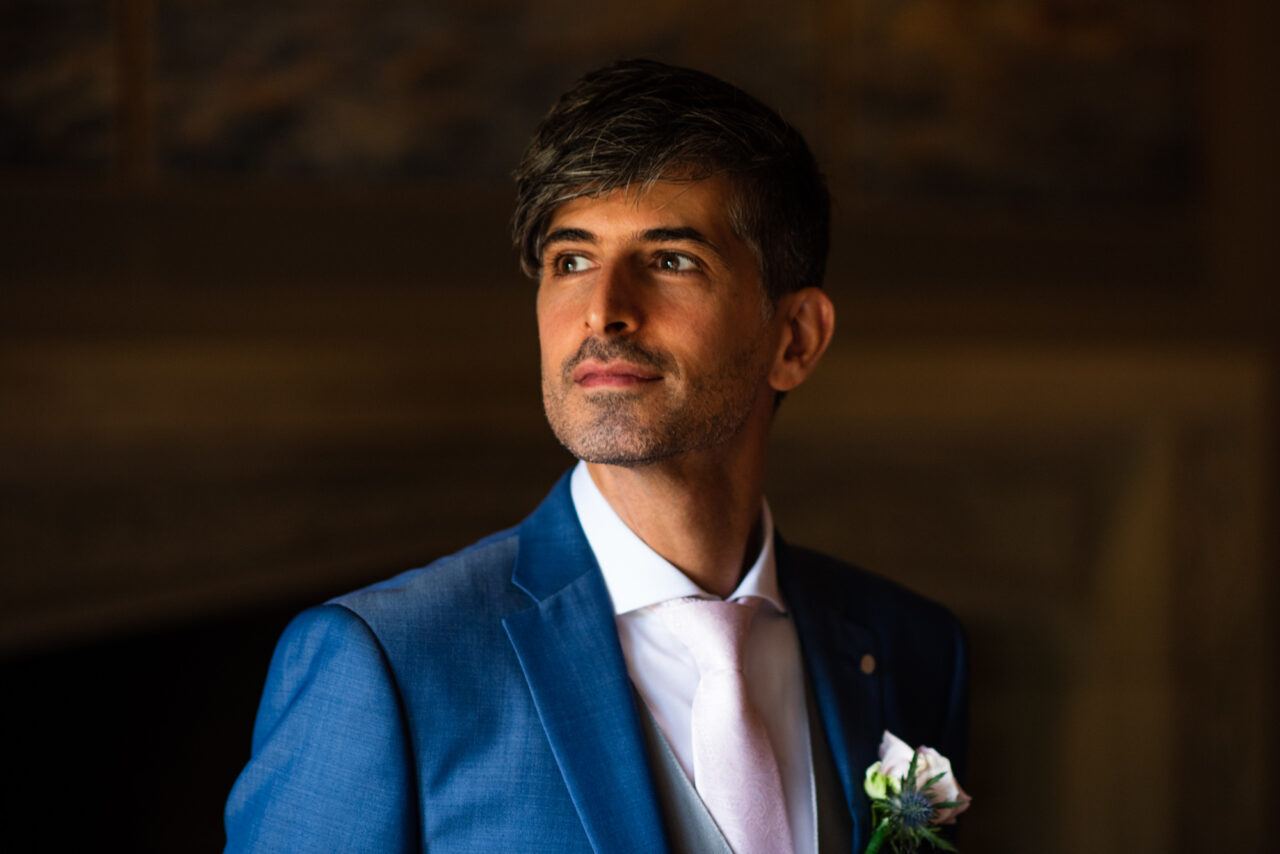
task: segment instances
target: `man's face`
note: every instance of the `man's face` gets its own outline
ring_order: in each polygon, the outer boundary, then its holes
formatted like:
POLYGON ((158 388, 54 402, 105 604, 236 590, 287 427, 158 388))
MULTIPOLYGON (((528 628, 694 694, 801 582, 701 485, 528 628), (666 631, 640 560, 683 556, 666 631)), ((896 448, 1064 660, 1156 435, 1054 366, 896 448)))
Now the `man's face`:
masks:
POLYGON ((555 436, 576 456, 590 462, 634 466, 720 445, 738 434, 752 416, 768 418, 774 396, 767 379, 775 345, 769 310, 752 253, 731 231, 727 210, 731 190, 725 178, 696 181, 660 181, 638 197, 621 190, 599 198, 582 197, 561 205, 551 219, 543 252, 537 306, 544 405, 555 436))

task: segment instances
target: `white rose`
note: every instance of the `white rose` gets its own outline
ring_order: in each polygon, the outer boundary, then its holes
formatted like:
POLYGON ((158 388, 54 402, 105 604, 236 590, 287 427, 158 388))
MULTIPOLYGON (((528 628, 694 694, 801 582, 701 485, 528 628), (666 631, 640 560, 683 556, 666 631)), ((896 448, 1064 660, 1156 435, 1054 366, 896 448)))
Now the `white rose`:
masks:
POLYGON ((967 808, 972 799, 958 785, 948 759, 930 747, 921 747, 914 751, 903 741, 885 730, 880 748, 880 772, 889 777, 895 783, 907 775, 914 754, 916 758, 916 787, 921 787, 931 778, 939 774, 944 774, 925 793, 932 803, 959 802, 957 807, 935 808, 935 824, 954 824, 955 817, 967 808))
POLYGON ((890 791, 897 795, 900 785, 899 781, 884 774, 880 762, 876 762, 867 768, 864 780, 864 790, 871 799, 884 799, 890 791))

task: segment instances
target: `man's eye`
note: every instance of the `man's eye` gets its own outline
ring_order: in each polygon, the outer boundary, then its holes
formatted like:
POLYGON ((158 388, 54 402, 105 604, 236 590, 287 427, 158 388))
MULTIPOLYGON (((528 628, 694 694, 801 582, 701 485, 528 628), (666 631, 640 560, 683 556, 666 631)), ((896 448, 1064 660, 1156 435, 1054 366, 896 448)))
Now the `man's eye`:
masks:
POLYGON ((563 254, 556 257, 553 262, 554 268, 554 272, 558 275, 567 275, 579 272, 588 269, 591 265, 589 260, 586 256, 575 254, 563 254))
POLYGON ((698 265, 690 257, 677 253, 664 253, 657 258, 657 265, 660 270, 664 272, 690 272, 698 269, 698 265))

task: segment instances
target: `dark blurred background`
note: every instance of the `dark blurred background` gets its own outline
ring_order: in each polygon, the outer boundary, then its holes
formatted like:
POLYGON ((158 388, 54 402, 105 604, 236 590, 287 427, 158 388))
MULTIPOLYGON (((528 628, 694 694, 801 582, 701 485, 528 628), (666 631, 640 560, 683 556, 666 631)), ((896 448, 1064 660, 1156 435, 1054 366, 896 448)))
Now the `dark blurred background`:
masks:
POLYGON ((248 752, 253 714, 275 636, 298 608, 444 554, 523 517, 570 462, 543 425, 537 386, 533 293, 507 243, 511 170, 537 118, 579 73, 633 54, 702 67, 753 91, 804 130, 828 171, 837 205, 829 287, 840 311, 837 342, 815 378, 780 410, 770 496, 784 533, 900 580, 956 609, 973 636, 974 719, 966 853, 1262 851, 1272 811, 1268 771, 1276 766, 1275 447, 1277 230, 1276 5, 1265 0, 655 0, 645 3, 495 0, 269 3, 246 0, 2 0, 0 7, 0 843, 6 851, 216 852, 222 844, 221 804, 248 752))

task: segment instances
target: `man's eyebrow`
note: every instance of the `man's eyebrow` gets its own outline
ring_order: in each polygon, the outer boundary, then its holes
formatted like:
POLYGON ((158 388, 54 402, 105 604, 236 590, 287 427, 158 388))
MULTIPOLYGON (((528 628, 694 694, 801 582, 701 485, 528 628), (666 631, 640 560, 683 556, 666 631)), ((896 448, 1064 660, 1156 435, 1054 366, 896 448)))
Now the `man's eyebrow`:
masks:
POLYGON ((581 242, 594 243, 598 242, 596 236, 592 233, 583 229, 575 228, 560 228, 551 231, 546 235, 542 243, 543 248, 559 242, 581 242))
MULTIPOLYGON (((641 241, 651 243, 691 242, 706 246, 718 255, 724 256, 721 249, 701 231, 691 226, 665 226, 645 230, 637 235, 641 241)), ((578 242, 595 244, 599 242, 595 233, 579 228, 567 227, 551 230, 545 237, 542 243, 542 250, 557 243, 578 242)))
POLYGON ((662 227, 645 230, 640 236, 645 242, 670 242, 685 241, 697 243, 706 246, 718 254, 722 254, 718 246, 699 230, 688 226, 682 227, 662 227))

